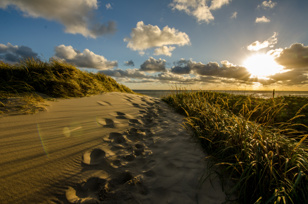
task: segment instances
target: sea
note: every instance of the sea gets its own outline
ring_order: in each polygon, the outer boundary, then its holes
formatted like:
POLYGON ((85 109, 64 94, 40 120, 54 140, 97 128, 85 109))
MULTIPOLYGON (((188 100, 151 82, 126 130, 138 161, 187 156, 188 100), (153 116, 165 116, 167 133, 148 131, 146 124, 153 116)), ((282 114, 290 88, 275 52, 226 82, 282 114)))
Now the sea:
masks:
MULTIPOLYGON (((207 91, 215 92, 226 93, 239 95, 243 95, 256 97, 261 98, 272 98, 273 96, 273 91, 259 91, 235 90, 209 90, 207 91)), ((134 92, 150 96, 152 97, 161 98, 168 95, 176 93, 180 91, 172 90, 133 90, 134 92)), ((291 96, 308 97, 308 91, 275 91, 275 97, 286 96, 291 96)), ((199 91, 201 90, 185 90, 185 92, 194 92, 199 91)), ((206 91, 208 90, 203 90, 206 91)))

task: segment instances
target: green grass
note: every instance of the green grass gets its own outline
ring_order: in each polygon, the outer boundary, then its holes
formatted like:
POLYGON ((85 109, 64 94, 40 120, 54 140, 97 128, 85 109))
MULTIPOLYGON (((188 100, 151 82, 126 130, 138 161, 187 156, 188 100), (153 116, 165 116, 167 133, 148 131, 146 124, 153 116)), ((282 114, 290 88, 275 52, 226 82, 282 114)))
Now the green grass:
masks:
POLYGON ((223 175, 228 175, 231 180, 235 183, 233 188, 228 193, 237 197, 236 202, 243 203, 308 203, 308 159, 307 146, 305 143, 307 136, 307 116, 303 116, 307 111, 307 99, 303 98, 289 97, 265 100, 244 96, 240 96, 211 92, 180 92, 180 93, 166 97, 162 99, 172 106, 179 112, 187 116, 185 125, 193 130, 205 150, 210 156, 213 167, 219 167, 223 175))
MULTIPOLYGON (((11 110, 20 110, 31 109, 42 100, 41 94, 48 98, 58 98, 81 97, 98 94, 105 92, 121 92, 132 93, 134 92, 124 85, 119 84, 112 78, 100 73, 95 74, 82 71, 70 64, 54 60, 47 63, 39 60, 27 59, 15 64, 8 64, 0 61, 0 113, 7 113, 11 110)), ((35 110, 30 112, 35 112, 35 110)))

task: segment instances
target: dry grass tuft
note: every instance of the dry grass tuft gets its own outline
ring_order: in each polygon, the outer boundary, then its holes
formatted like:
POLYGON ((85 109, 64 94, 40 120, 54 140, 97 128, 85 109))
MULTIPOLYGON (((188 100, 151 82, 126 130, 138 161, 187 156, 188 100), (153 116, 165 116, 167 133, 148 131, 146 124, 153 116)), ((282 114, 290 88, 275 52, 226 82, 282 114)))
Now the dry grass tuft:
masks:
POLYGON ((236 202, 243 203, 308 203, 308 168, 307 137, 307 116, 304 116, 307 111, 307 99, 297 98, 285 98, 262 100, 249 97, 231 95, 212 92, 184 92, 182 91, 177 94, 166 97, 163 99, 181 113, 187 116, 185 126, 192 129, 206 151, 212 157, 213 167, 221 167, 223 173, 229 175, 230 179, 235 182, 234 188, 229 193, 237 196, 236 202), (288 111, 288 106, 292 106, 298 110, 292 113, 288 111), (306 103, 301 108, 302 103, 299 101, 306 101, 306 103), (303 125, 295 120, 304 121, 303 125))

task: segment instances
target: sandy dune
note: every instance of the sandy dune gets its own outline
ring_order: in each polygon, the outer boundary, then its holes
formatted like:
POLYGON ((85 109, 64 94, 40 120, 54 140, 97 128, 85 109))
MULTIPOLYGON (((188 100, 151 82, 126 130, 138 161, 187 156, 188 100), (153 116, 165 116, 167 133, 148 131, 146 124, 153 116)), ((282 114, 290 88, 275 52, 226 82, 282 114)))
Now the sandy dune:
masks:
POLYGON ((208 203, 222 203, 225 199, 225 195, 222 191, 218 180, 209 180, 201 184, 199 180, 206 168, 204 160, 205 156, 198 145, 194 143, 188 132, 181 127, 183 117, 175 113, 165 104, 158 99, 150 97, 119 93, 108 93, 101 95, 76 99, 63 100, 52 102, 47 112, 43 112, 33 115, 4 117, 0 119, 0 203, 155 203, 208 203))

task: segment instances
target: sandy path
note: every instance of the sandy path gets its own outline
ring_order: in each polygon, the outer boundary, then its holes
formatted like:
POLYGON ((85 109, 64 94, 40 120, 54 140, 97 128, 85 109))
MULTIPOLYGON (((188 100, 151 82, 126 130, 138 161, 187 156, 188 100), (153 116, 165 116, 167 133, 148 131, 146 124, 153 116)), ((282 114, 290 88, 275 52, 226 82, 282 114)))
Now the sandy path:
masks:
POLYGON ((198 181, 205 169, 204 155, 197 144, 194 144, 189 135, 180 125, 183 118, 168 108, 166 104, 155 98, 128 94, 114 93, 110 93, 101 95, 78 99, 63 100, 52 103, 47 112, 42 112, 35 115, 5 117, 0 119, 0 193, 0 203, 221 203, 226 199, 217 180, 205 182, 200 188, 198 181))

